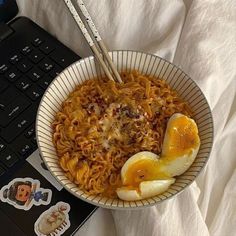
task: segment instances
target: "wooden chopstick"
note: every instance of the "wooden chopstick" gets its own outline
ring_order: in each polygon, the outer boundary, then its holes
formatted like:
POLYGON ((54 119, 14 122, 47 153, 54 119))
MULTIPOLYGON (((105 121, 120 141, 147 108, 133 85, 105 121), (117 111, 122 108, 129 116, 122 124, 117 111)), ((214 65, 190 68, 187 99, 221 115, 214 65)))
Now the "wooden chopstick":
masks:
POLYGON ((97 42, 99 46, 99 48, 96 47, 96 45, 93 40, 86 27, 86 26, 81 19, 74 6, 71 1, 72 0, 64 0, 65 3, 77 24, 78 25, 86 40, 100 64, 108 78, 112 80, 116 79, 117 81, 121 83, 122 82, 121 78, 114 65, 101 38, 89 14, 82 0, 78 1, 77 2, 79 6, 79 7, 89 26, 93 36, 97 42), (101 52, 104 57, 107 61, 114 75, 114 78, 110 72, 100 53, 101 52))

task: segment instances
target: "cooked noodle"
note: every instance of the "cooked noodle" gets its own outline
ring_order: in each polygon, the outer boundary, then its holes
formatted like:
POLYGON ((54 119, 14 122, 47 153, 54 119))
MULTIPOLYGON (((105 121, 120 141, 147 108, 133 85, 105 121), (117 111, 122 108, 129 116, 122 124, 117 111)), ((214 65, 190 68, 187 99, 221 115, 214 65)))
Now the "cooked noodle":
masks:
POLYGON ((136 71, 132 71, 131 73, 125 72, 121 74, 124 83, 120 84, 102 79, 91 79, 78 86, 69 96, 67 100, 63 102, 61 111, 57 113, 53 125, 53 141, 57 151, 60 165, 68 177, 77 184, 80 189, 90 194, 98 194, 111 197, 116 197, 115 189, 121 185, 120 171, 126 160, 134 154, 141 151, 150 151, 158 154, 161 152, 164 135, 168 119, 173 114, 178 112, 190 116, 191 114, 189 106, 181 100, 177 93, 171 89, 165 81, 151 77, 142 75, 136 71))

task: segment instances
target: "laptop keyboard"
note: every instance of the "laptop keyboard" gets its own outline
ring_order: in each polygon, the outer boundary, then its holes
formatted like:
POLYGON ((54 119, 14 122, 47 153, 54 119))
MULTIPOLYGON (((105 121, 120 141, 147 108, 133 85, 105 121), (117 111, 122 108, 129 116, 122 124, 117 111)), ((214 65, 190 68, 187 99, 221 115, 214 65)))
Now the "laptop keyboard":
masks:
POLYGON ((4 174, 9 172, 19 161, 29 156, 34 151, 37 149, 35 134, 35 120, 38 106, 41 98, 45 90, 55 77, 59 73, 67 66, 73 62, 75 58, 70 58, 70 54, 71 52, 54 46, 53 42, 48 42, 44 39, 40 37, 35 37, 32 41, 17 50, 8 58, 6 58, 5 62, 0 64, 0 176, 4 176, 4 174))

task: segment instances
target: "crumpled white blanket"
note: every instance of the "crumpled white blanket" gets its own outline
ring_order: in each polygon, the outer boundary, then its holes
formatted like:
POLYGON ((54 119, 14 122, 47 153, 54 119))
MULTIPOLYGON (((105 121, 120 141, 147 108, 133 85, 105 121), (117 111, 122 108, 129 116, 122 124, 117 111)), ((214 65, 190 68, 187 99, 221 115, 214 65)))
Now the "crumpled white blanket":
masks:
MULTIPOLYGON (((117 49, 133 49, 153 53, 173 62, 178 65, 196 81, 206 96, 212 109, 215 129, 215 136, 213 149, 208 164, 194 183, 182 193, 172 199, 156 206, 141 210, 131 211, 127 210, 121 211, 98 209, 79 231, 76 235, 87 236, 93 235, 100 236, 113 235, 122 236, 126 235, 133 236, 153 235, 164 236, 232 236, 236 234, 236 114, 236 0, 230 0, 147 0, 84 0, 95 23, 102 37, 110 50, 117 49)), ((17 0, 20 7, 20 15, 28 16, 84 58, 91 53, 73 20, 61 0, 17 0)))

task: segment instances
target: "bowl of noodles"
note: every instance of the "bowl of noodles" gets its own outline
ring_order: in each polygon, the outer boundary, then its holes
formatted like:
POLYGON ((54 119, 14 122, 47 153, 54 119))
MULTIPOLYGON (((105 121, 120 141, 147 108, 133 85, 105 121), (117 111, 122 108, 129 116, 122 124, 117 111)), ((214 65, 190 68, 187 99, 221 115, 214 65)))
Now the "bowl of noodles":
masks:
POLYGON ((74 63, 57 76, 47 89, 42 99, 38 110, 36 126, 36 133, 39 150, 46 165, 52 174, 70 193, 87 202, 102 207, 114 209, 133 209, 151 206, 177 195, 193 182, 206 164, 210 154, 213 140, 213 123, 211 111, 205 96, 195 82, 179 68, 167 61, 157 56, 145 53, 132 51, 114 51, 109 53, 122 78, 121 84, 108 80, 96 64, 94 57, 89 57, 74 63), (178 148, 186 144, 194 146, 190 156, 194 156, 183 171, 179 171, 186 163, 179 161, 175 158, 174 164, 170 161, 169 154, 175 141, 174 150, 182 159, 189 159, 184 152, 180 153, 178 148), (176 130, 182 138, 177 141, 172 134, 176 130), (193 141, 189 132, 193 135, 193 130, 196 130, 197 138, 193 141), (176 129, 177 119, 181 120, 180 129, 176 129), (187 142, 184 141, 182 134, 188 132, 187 142), (138 173, 139 180, 130 173, 138 173), (140 189, 135 183, 144 183, 140 189), (184 126, 187 121, 195 125, 184 126), (153 193, 155 187, 162 191, 153 193), (140 166, 141 162, 150 164, 143 164, 144 171, 140 166), (139 163, 139 169, 132 167, 139 163), (142 194, 142 188, 149 194, 142 194), (155 165, 160 166, 154 170, 155 165), (127 176, 130 176, 130 183, 127 176))

